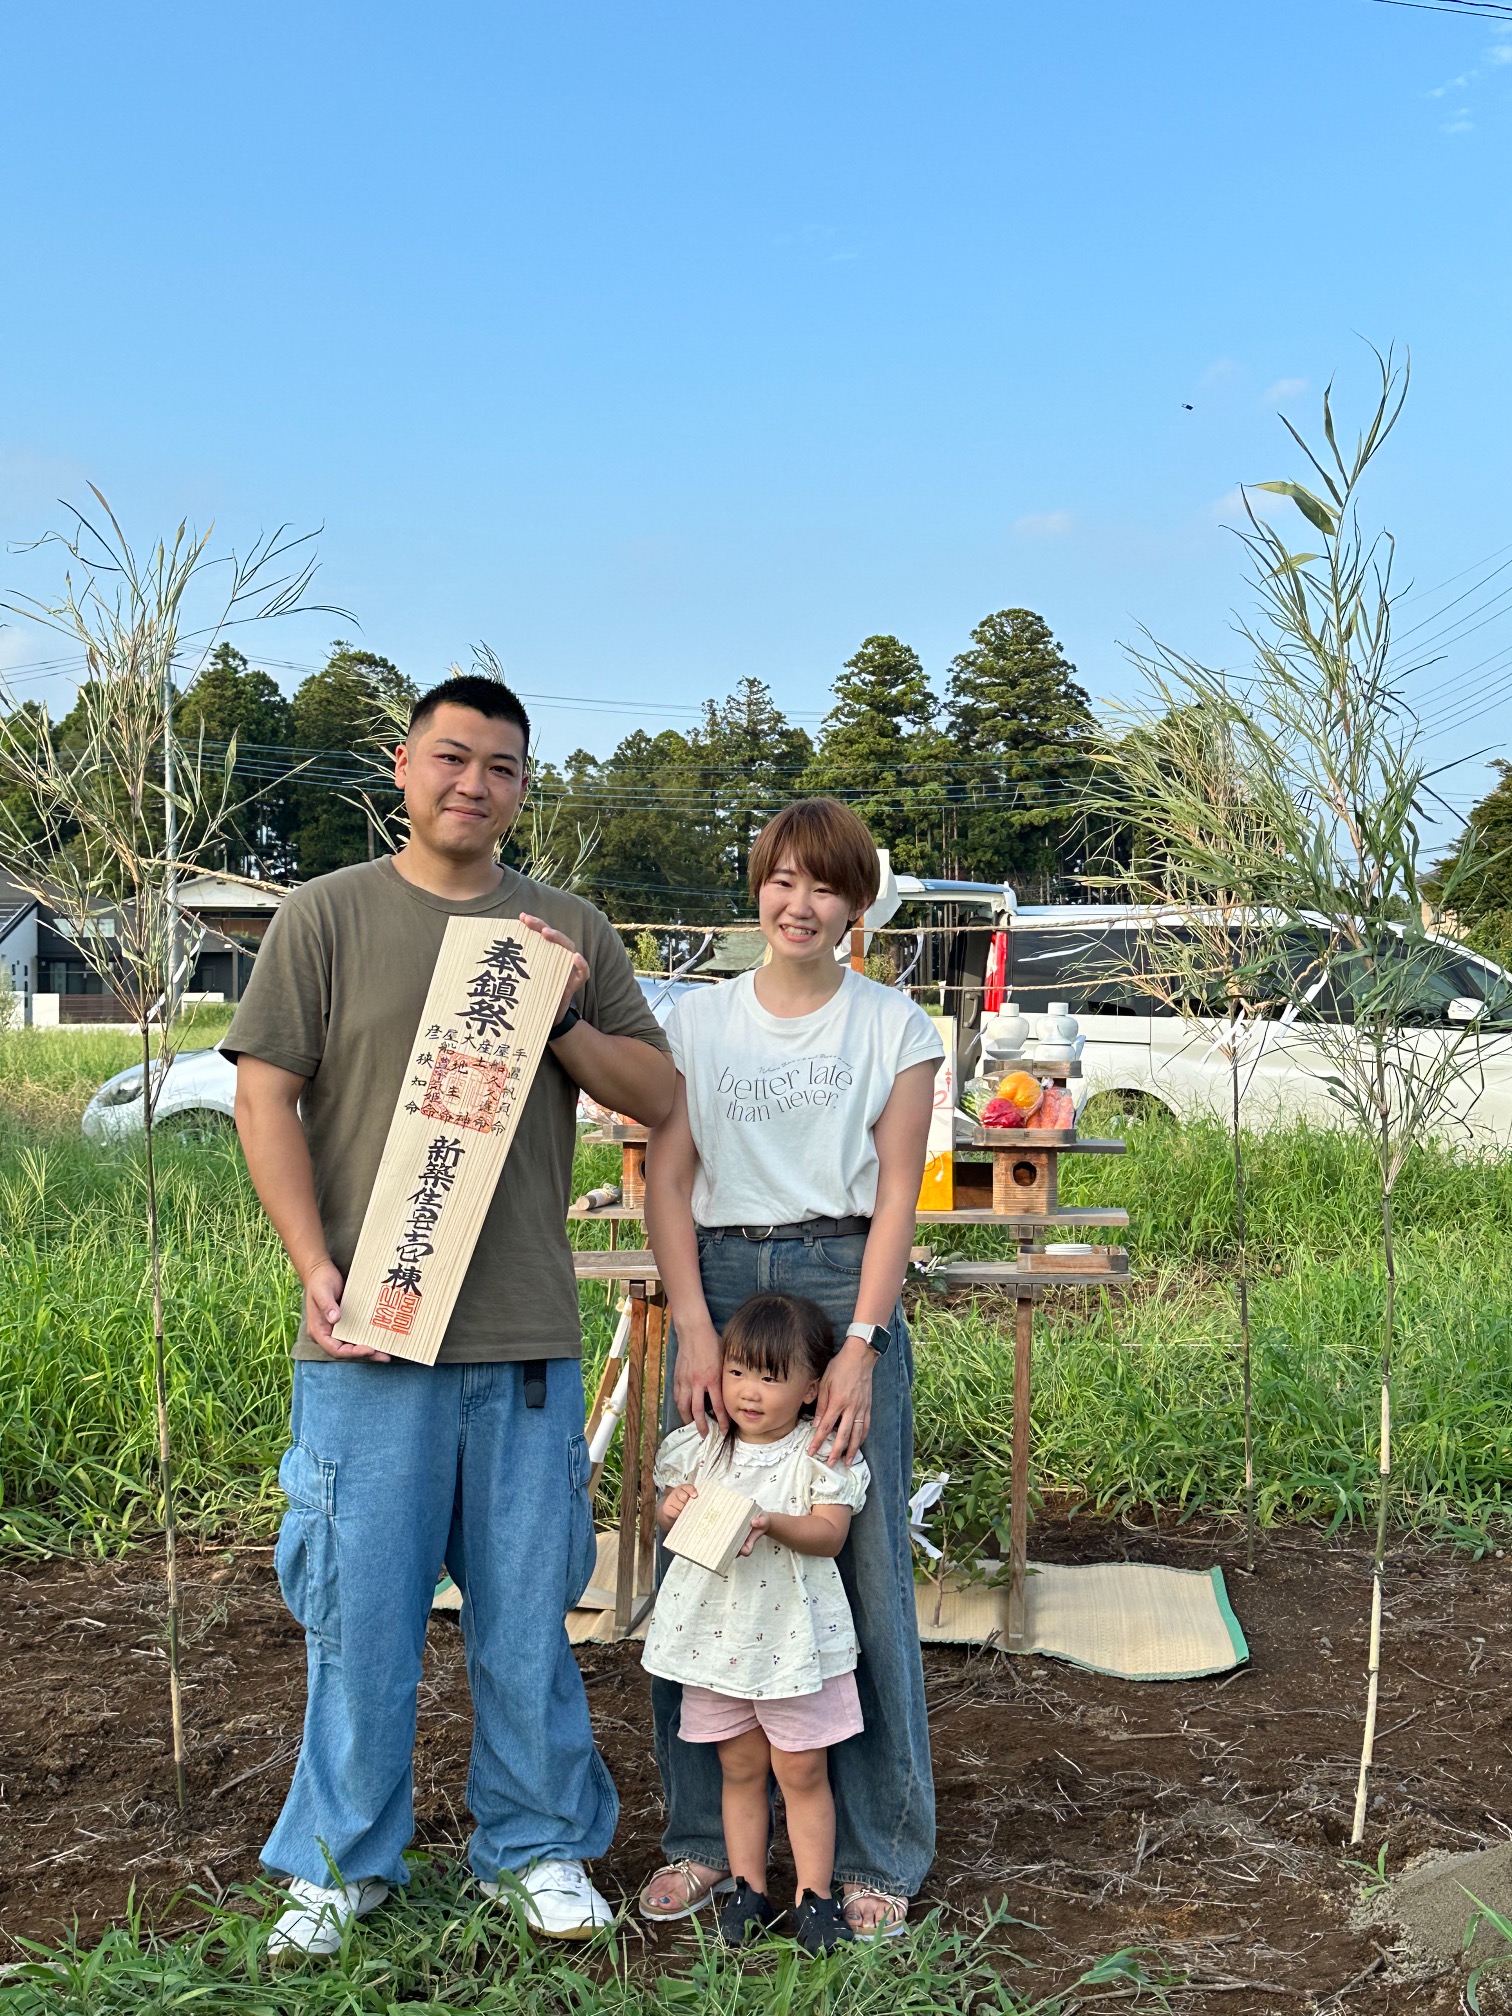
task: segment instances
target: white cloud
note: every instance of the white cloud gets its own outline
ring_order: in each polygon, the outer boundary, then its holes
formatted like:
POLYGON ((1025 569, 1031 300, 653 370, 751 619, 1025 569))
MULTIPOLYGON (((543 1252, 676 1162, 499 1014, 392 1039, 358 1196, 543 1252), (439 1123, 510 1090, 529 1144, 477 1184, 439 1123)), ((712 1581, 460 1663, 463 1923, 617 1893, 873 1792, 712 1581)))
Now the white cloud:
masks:
POLYGON ((1276 401, 1290 399, 1298 396, 1308 389, 1309 379, 1297 377, 1283 377, 1271 385, 1263 396, 1263 403, 1270 404, 1276 401))
POLYGON ((1071 530, 1074 522, 1072 514, 1068 510, 1059 509, 1044 513, 1024 515, 1015 521, 1011 529, 1021 536, 1043 538, 1063 536, 1071 530))
MULTIPOLYGON (((1468 92, 1492 69, 1512 63, 1512 41, 1501 39, 1488 45, 1484 53, 1482 64, 1465 72, 1430 90, 1425 95, 1431 100, 1441 100, 1453 93, 1468 92)), ((1475 130, 1472 122, 1461 109, 1440 129, 1447 134, 1460 134, 1475 130)))
MULTIPOLYGON (((1206 507, 1206 515, 1214 521, 1226 524, 1243 522, 1245 518, 1245 491, 1236 484, 1206 507)), ((1260 490, 1252 485, 1248 491, 1248 502, 1259 515, 1269 515, 1287 506, 1289 501, 1272 493, 1260 490)))

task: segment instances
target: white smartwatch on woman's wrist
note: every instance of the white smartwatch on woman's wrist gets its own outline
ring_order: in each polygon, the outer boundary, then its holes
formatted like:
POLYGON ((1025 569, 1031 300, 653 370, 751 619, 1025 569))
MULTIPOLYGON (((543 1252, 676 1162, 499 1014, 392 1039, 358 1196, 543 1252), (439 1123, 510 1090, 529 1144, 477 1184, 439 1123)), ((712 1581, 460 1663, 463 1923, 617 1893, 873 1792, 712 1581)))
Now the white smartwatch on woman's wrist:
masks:
POLYGON ((853 1337, 861 1339, 878 1357, 885 1353, 892 1341, 889 1326, 871 1324, 858 1321, 851 1323, 846 1333, 847 1339, 853 1337))

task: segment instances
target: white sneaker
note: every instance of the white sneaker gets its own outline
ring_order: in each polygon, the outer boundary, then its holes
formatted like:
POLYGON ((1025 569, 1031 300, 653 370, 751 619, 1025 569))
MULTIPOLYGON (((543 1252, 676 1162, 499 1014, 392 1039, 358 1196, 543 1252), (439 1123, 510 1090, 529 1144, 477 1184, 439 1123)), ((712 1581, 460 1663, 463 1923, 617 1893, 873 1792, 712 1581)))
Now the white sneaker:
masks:
POLYGON ((530 1927, 549 1937, 574 1940, 586 1939, 614 1922, 616 1913, 606 1899, 594 1888, 580 1860, 541 1860, 515 1875, 514 1883, 480 1882, 481 1891, 492 1897, 513 1895, 515 1884, 525 1893, 521 1903, 530 1927))
POLYGON ((306 1956, 323 1958, 339 1951, 347 1926, 356 1918, 364 1917, 388 1899, 389 1885, 380 1879, 369 1879, 339 1888, 323 1888, 296 1876, 283 1885, 290 1902, 270 1932, 267 1951, 271 1958, 306 1956))

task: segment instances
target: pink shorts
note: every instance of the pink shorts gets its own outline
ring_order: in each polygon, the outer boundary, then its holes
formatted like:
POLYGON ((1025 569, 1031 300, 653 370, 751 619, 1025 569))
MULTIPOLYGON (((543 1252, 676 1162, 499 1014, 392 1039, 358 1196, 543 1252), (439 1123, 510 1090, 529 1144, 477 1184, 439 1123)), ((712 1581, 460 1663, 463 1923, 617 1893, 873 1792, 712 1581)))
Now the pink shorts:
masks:
POLYGON ((694 1685, 683 1685, 679 1734, 684 1742, 715 1743, 730 1740, 760 1727, 773 1748, 789 1753, 825 1749, 862 1731, 864 1725, 853 1671, 829 1677, 815 1694, 755 1701, 724 1695, 694 1685))

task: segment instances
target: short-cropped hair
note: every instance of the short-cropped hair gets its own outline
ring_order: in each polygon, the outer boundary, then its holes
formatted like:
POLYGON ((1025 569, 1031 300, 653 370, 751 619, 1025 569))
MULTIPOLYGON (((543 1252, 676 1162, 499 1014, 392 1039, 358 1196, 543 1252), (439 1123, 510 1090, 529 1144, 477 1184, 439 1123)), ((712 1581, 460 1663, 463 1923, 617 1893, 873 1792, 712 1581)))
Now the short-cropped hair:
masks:
POLYGON ((501 680, 478 674, 459 674, 447 678, 418 697, 412 709, 407 730, 410 735, 432 717, 440 705, 447 704, 473 709, 488 718, 512 722, 520 728, 527 755, 530 747, 530 722, 524 706, 512 689, 501 680))
POLYGON ((829 886, 846 898, 852 922, 861 917, 877 898, 882 876, 877 846, 867 826, 852 809, 831 797, 817 797, 793 802, 777 814, 756 836, 749 859, 749 886, 754 896, 786 860, 810 877, 829 886))

